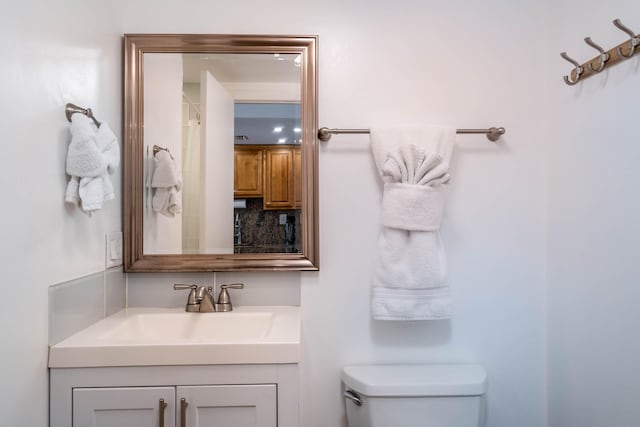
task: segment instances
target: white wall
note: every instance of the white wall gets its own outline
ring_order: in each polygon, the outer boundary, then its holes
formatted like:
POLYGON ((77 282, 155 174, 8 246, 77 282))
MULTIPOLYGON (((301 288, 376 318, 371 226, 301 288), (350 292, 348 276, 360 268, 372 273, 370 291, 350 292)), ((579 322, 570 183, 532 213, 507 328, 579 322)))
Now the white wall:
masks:
POLYGON ((203 119, 201 123, 202 142, 201 149, 201 163, 200 168, 203 172, 201 176, 202 213, 200 217, 200 229, 204 238, 201 242, 201 253, 233 253, 234 235, 233 223, 234 153, 234 129, 233 125, 234 109, 234 99, 220 83, 207 71, 201 71, 201 111, 203 119))
POLYGON ((572 67, 558 56, 564 50, 581 61, 594 57, 596 52, 581 41, 587 35, 608 50, 627 37, 610 23, 615 18, 621 18, 624 23, 640 33, 640 10, 633 0, 614 0, 606 2, 562 0, 555 3, 551 23, 549 82, 550 89, 549 110, 551 119, 549 197, 549 426, 558 427, 640 426, 640 371, 637 366, 640 342, 636 328, 639 323, 640 279, 640 206, 638 184, 640 180, 640 131, 637 124, 640 89, 640 56, 622 63, 573 87, 566 86, 561 79, 572 67))
POLYGON ((67 178, 65 171, 66 149, 70 139, 69 125, 64 115, 64 105, 68 102, 91 108, 99 119, 109 123, 116 135, 121 136, 122 53, 120 17, 114 14, 116 3, 106 3, 69 0, 58 2, 33 0, 26 2, 11 2, 3 4, 0 20, 0 151, 3 160, 0 175, 4 187, 2 209, 0 213, 0 263, 2 275, 2 296, 0 300, 0 343, 0 377, 2 384, 0 403, 0 426, 46 426, 48 417, 47 368, 48 286, 87 274, 103 271, 105 263, 105 231, 121 230, 121 181, 119 172, 112 178, 117 198, 106 203, 104 209, 89 218, 76 208, 64 205, 63 199, 67 178))
MULTIPOLYGON (((68 134, 62 108, 68 99, 91 107, 119 133, 121 112, 121 32, 319 34, 320 125, 336 127, 360 127, 406 123, 449 123, 461 127, 507 126, 508 135, 495 147, 480 136, 460 136, 453 166, 453 187, 449 199, 443 233, 448 252, 457 315, 451 322, 403 323, 372 322, 369 317, 369 287, 379 223, 380 188, 368 150, 368 137, 338 137, 320 150, 321 272, 293 274, 292 294, 299 278, 304 316, 304 347, 301 384, 303 427, 335 427, 345 424, 339 377, 340 366, 351 363, 452 361, 482 363, 487 367, 490 379, 488 427, 536 427, 545 425, 545 341, 544 278, 545 138, 536 129, 544 120, 544 40, 533 36, 545 28, 543 5, 503 0, 422 2, 413 0, 391 2, 284 0, 274 3, 245 0, 226 2, 173 1, 97 2, 32 0, 6 6, 0 19, 3 64, 0 68, 2 153, 6 160, 1 175, 7 185, 1 244, 5 285, 1 312, 3 346, 2 376, 4 391, 0 413, 0 425, 31 426, 46 425, 46 286, 103 268, 103 232, 120 228, 120 196, 90 220, 62 205, 65 176, 63 166, 68 134), (18 303, 28 297, 28 312, 18 303)), ((130 275, 130 281, 144 281, 147 275, 130 275)))
POLYGON ((223 85, 229 92, 237 102, 256 101, 272 101, 276 100, 293 102, 300 101, 300 96, 301 92, 299 83, 276 83, 272 82, 260 83, 254 83, 242 82, 238 83, 224 82, 223 85))
MULTIPOLYGON (((460 136, 453 166, 453 187, 449 199, 443 233, 448 252, 457 315, 451 322, 393 323, 371 321, 369 313, 369 287, 379 224, 380 188, 369 152, 367 136, 338 137, 320 149, 320 182, 321 272, 301 274, 304 344, 301 386, 302 401, 301 426, 336 427, 345 423, 339 376, 341 366, 348 363, 453 361, 484 363, 490 375, 488 427, 536 427, 545 425, 545 372, 544 279, 545 140, 536 129, 547 118, 543 110, 545 39, 525 36, 544 32, 544 5, 503 0, 422 2, 406 0, 396 2, 338 1, 283 1, 267 4, 253 0, 243 0, 232 3, 164 2, 162 10, 152 1, 139 1, 127 6, 124 16, 125 32, 260 33, 319 34, 319 124, 334 127, 360 127, 406 123, 450 123, 460 127, 506 126, 508 133, 501 145, 493 145, 481 136, 460 136)), ((129 275, 129 285, 132 290, 145 276, 129 275)))
POLYGON ((544 156, 546 141, 533 131, 544 118, 541 104, 544 87, 540 78, 542 49, 538 41, 517 34, 534 34, 544 27, 537 6, 495 1, 480 2, 394 3, 397 8, 368 8, 365 20, 356 4, 343 10, 337 5, 326 10, 340 11, 331 26, 320 33, 320 125, 350 128, 405 123, 451 123, 458 127, 506 126, 508 134, 497 147, 482 137, 460 136, 452 167, 453 179, 443 227, 443 239, 447 249, 456 315, 451 322, 401 323, 375 322, 369 319, 369 290, 379 224, 380 186, 375 175, 366 137, 337 137, 321 149, 320 182, 321 272, 316 276, 302 275, 305 342, 303 382, 303 426, 338 425, 344 421, 338 374, 342 365, 373 362, 476 362, 485 365, 489 373, 488 427, 545 426, 544 307, 544 230, 542 220, 544 201, 544 156))
MULTIPOLYGON (((151 184, 155 171, 155 161, 153 153, 154 144, 168 149, 180 174, 182 167, 182 107, 183 63, 181 54, 158 54, 150 53, 144 55, 143 63, 144 77, 144 141, 145 153, 145 181, 151 184)), ((153 254, 182 253, 182 213, 178 213, 173 217, 168 217, 152 210, 152 202, 155 190, 148 188, 145 193, 143 226, 144 224, 144 253, 153 254)), ((178 197, 182 197, 182 193, 178 193, 178 197)))

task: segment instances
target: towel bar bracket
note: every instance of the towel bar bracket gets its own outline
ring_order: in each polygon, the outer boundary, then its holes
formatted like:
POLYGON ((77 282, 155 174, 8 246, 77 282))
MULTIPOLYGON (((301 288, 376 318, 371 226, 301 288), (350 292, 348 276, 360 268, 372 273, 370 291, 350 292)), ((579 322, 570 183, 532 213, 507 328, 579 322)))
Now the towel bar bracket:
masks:
POLYGON ((171 153, 169 149, 167 148, 156 145, 153 145, 153 152, 154 158, 158 152, 161 151, 166 151, 169 155, 172 160, 174 160, 174 158, 171 153))
POLYGON ((72 103, 67 103, 65 106, 65 114, 68 121, 71 122, 71 118, 73 114, 78 113, 85 115, 93 121, 98 128, 101 123, 96 119, 92 112, 91 108, 83 108, 76 105, 72 103))

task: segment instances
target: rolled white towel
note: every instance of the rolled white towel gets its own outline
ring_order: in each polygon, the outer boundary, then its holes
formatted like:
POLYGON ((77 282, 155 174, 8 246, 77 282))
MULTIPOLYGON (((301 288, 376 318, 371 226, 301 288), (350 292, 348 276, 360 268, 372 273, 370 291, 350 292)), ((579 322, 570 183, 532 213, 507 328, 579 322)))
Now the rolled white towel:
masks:
POLYGON ((372 315, 374 319, 387 320, 424 320, 449 318, 453 312, 446 272, 446 259, 439 231, 444 209, 444 188, 450 179, 448 162, 455 133, 454 128, 423 128, 419 129, 402 129, 372 130, 372 146, 375 162, 385 183, 382 204, 382 229, 379 239, 378 261, 373 279, 372 300, 372 315))
POLYGON ((120 164, 120 153, 117 138, 107 123, 103 122, 98 129, 92 120, 81 114, 73 114, 71 122, 71 130, 72 138, 68 149, 66 169, 70 177, 65 194, 65 201, 69 203, 79 203, 82 210, 89 215, 93 212, 102 208, 104 201, 110 200, 115 197, 112 183, 109 174, 113 174, 120 164))
POLYGON ((181 213, 181 197, 179 193, 182 187, 182 178, 178 172, 174 161, 166 150, 161 150, 154 156, 154 169, 151 186, 154 190, 152 201, 152 207, 153 211, 169 217, 174 217, 176 214, 181 213))
POLYGON ((107 162, 96 140, 97 128, 91 119, 82 114, 73 114, 71 120, 71 141, 68 148, 66 166, 66 170, 69 175, 79 177, 96 177, 101 175, 107 171, 107 162))

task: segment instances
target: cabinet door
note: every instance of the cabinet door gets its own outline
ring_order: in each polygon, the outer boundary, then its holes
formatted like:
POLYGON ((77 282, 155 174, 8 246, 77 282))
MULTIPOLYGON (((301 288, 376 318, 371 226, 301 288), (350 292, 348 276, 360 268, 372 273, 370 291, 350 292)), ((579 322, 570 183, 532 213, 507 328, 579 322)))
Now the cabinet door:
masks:
POLYGON ((245 147, 237 146, 234 151, 234 197, 262 197, 263 193, 263 149, 254 147, 245 147))
POLYGON ((175 418, 175 387, 124 387, 122 388, 77 388, 73 390, 73 427, 173 427, 175 418))
POLYGON ((265 182, 264 209, 288 209, 293 208, 293 199, 294 195, 293 184, 293 156, 291 148, 270 148, 265 151, 265 182))
POLYGON ((186 408, 178 410, 176 426, 181 427, 277 427, 277 389, 275 384, 263 384, 259 385, 232 385, 210 386, 185 386, 177 387, 177 407, 181 408, 182 398, 186 404, 186 408))

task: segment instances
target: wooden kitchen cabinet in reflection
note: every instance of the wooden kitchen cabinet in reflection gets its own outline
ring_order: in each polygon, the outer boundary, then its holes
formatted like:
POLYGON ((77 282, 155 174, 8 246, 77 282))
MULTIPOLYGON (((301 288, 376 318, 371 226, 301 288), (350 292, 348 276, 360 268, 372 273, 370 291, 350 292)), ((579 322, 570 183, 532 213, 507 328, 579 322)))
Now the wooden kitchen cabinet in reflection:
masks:
POLYGON ((293 208, 293 199, 294 195, 293 186, 293 152, 291 148, 285 147, 274 147, 265 150, 265 168, 264 191, 264 209, 282 209, 293 208))
POLYGON ((235 150, 234 171, 234 197, 238 198, 249 197, 263 197, 263 206, 265 210, 276 209, 301 209, 302 201, 301 154, 300 147, 288 146, 265 146, 236 146, 235 150))
POLYGON ((260 146, 235 146, 234 153, 234 198, 238 198, 263 197, 263 148, 260 146))

